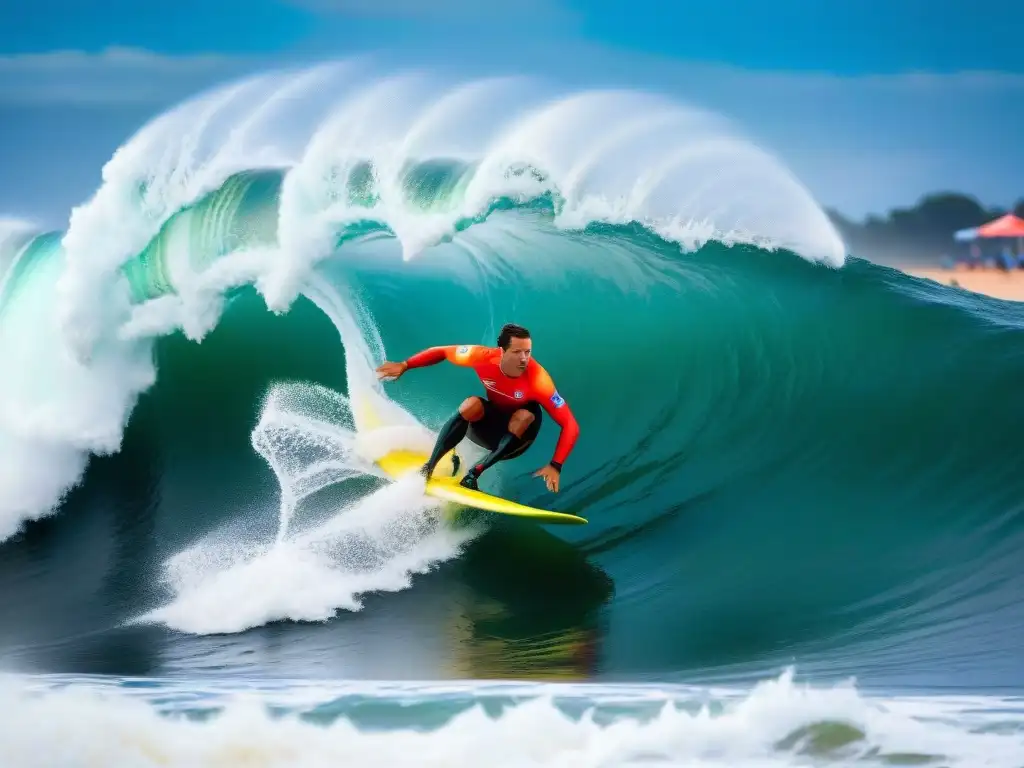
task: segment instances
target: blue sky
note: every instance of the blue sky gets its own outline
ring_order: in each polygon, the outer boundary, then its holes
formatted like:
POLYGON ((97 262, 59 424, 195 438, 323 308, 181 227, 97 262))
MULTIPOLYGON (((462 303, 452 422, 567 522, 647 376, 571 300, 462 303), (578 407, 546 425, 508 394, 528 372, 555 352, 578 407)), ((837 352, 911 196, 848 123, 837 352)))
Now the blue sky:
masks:
POLYGON ((103 162, 144 120, 199 89, 242 74, 278 65, 373 51, 396 63, 448 68, 466 75, 519 71, 582 86, 625 85, 662 91, 728 115, 793 170, 820 202, 856 216, 912 202, 928 191, 953 188, 975 194, 988 204, 1009 205, 1024 195, 1024 4, 1008 2, 969 3, 958 0, 807 0, 680 2, 591 0, 522 0, 500 7, 473 0, 154 0, 104 0, 103 6, 72 0, 33 0, 0 7, 0 214, 60 217, 95 189, 103 162))

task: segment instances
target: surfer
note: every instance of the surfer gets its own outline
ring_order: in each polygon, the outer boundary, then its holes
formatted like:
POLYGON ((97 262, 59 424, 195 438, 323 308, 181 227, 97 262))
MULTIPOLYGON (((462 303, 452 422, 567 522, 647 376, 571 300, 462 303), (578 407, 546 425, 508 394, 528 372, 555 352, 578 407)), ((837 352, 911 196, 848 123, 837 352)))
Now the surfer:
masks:
POLYGON ((459 485, 477 491, 480 474, 499 461, 515 458, 526 451, 539 433, 543 407, 562 429, 551 461, 532 475, 543 478, 549 491, 558 493, 561 468, 577 440, 579 427, 568 405, 558 392, 549 374, 532 356, 532 340, 528 330, 515 324, 506 324, 501 330, 495 347, 472 345, 433 346, 400 362, 386 362, 377 368, 378 378, 398 378, 409 369, 433 365, 445 360, 459 366, 473 368, 486 390, 487 397, 472 396, 463 401, 458 410, 441 429, 432 454, 421 470, 428 479, 440 459, 468 435, 472 441, 491 451, 468 471, 459 485))

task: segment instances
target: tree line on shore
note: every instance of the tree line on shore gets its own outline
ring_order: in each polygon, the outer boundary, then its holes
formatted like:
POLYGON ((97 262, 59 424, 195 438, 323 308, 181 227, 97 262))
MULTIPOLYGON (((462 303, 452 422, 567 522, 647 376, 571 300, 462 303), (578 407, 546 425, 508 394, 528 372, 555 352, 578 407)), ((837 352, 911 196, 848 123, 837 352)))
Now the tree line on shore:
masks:
POLYGON ((837 229, 851 254, 872 260, 897 261, 923 261, 934 262, 943 256, 950 256, 966 251, 966 245, 954 242, 954 233, 962 229, 976 227, 1010 212, 1024 218, 1024 197, 1011 208, 988 208, 972 196, 955 192, 938 192, 925 195, 914 206, 891 209, 886 215, 870 215, 860 222, 848 218, 834 209, 826 209, 827 214, 837 229))

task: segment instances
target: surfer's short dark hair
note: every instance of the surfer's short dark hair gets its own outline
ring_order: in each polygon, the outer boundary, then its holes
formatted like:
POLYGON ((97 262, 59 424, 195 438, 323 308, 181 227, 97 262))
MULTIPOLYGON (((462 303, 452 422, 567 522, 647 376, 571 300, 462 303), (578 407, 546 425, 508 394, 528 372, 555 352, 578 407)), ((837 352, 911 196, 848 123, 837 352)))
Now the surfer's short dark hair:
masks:
POLYGON ((503 326, 498 337, 498 346, 504 350, 508 350, 512 338, 531 339, 530 332, 525 328, 516 324, 508 323, 503 326))

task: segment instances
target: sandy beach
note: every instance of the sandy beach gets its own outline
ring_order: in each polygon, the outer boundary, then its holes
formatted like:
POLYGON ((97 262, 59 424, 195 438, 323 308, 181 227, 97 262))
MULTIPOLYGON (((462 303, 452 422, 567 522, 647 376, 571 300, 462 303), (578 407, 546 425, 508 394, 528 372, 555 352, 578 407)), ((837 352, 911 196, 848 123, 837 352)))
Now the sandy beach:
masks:
POLYGON ((945 285, 956 285, 967 290, 1005 300, 1024 301, 1024 270, 1017 270, 1008 272, 991 268, 961 269, 923 268, 921 269, 905 269, 907 273, 915 276, 933 280, 945 285))

